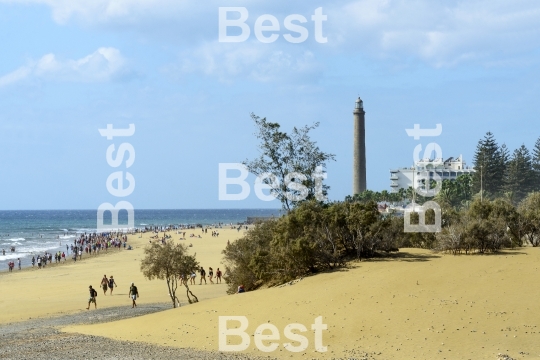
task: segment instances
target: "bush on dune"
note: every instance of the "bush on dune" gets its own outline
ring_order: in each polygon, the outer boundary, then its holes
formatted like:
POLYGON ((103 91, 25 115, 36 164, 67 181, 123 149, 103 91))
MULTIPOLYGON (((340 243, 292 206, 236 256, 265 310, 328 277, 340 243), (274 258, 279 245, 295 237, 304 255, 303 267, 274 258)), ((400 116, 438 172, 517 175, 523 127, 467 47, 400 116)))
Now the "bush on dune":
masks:
POLYGON ((359 203, 340 202, 325 204, 315 201, 306 201, 281 218, 259 223, 247 232, 244 237, 228 245, 223 252, 227 277, 228 293, 235 293, 239 285, 243 285, 248 292, 263 285, 270 286, 280 284, 306 275, 343 266, 349 260, 375 256, 379 251, 392 251, 397 250, 396 236, 400 222, 392 218, 384 218, 380 215, 375 202, 359 203))

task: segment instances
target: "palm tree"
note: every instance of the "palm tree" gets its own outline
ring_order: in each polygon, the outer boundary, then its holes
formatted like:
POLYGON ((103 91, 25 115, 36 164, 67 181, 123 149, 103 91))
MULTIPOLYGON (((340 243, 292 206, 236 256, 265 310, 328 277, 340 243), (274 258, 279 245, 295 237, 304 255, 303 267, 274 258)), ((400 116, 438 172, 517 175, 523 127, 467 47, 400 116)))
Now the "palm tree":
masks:
POLYGON ((440 204, 445 204, 449 206, 453 205, 454 196, 454 192, 450 188, 447 188, 440 190, 436 196, 435 196, 434 200, 440 204))
POLYGON ((400 188, 398 191, 398 194, 401 202, 402 201, 406 198, 406 190, 404 188, 400 188))
POLYGON ((388 191, 387 190, 383 190, 381 193, 381 200, 384 201, 389 201, 390 195, 388 191))

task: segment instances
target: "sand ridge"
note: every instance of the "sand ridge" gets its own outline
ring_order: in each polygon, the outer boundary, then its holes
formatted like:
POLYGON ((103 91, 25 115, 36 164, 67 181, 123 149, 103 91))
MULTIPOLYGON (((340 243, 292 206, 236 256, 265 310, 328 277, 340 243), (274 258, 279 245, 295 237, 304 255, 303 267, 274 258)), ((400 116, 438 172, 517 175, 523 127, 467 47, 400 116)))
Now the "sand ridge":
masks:
POLYGON ((355 349, 377 355, 382 359, 495 359, 498 353, 507 353, 515 359, 536 358, 540 355, 540 313, 535 309, 540 290, 536 285, 540 251, 537 247, 503 251, 498 255, 470 256, 438 255, 426 250, 404 249, 394 258, 365 261, 353 264, 350 268, 308 277, 291 285, 210 299, 197 304, 133 319, 128 319, 103 325, 75 326, 64 329, 91 335, 101 335, 117 339, 126 339, 164 345, 212 350, 218 350, 218 320, 220 315, 248 317, 249 322, 248 332, 252 335, 258 325, 269 322, 277 326, 281 334, 280 345, 276 351, 267 354, 259 352, 253 341, 245 353, 283 358, 320 358, 347 357, 355 349), (304 353, 291 353, 284 348, 283 328, 290 323, 304 324, 308 329, 317 316, 322 316, 329 329, 324 334, 324 345, 328 346, 328 353, 316 353, 311 330, 305 333, 309 340, 309 347, 304 353))
MULTIPOLYGON (((261 353, 251 340, 251 346, 242 353, 283 358, 363 358, 355 354, 368 353, 370 359, 496 359, 498 353, 506 353, 515 359, 537 358, 540 354, 540 314, 535 310, 540 289, 536 284, 540 257, 540 248, 521 248, 494 255, 458 256, 435 254, 428 250, 404 249, 392 257, 354 263, 348 268, 304 278, 291 285, 226 296, 226 285, 198 285, 191 287, 202 302, 140 317, 94 325, 70 326, 63 331, 103 336, 113 339, 206 350, 218 350, 218 316, 246 316, 249 322, 248 332, 251 336, 257 326, 264 323, 274 324, 280 332, 279 348, 271 353, 261 353), (283 328, 292 322, 306 325, 309 344, 305 352, 293 354, 284 348, 283 328), (328 326, 322 337, 327 353, 316 353, 311 325, 319 315, 328 326)), ((135 281, 141 294, 139 305, 170 302, 164 281, 146 281, 139 270, 142 249, 148 241, 149 233, 142 236, 130 236, 129 241, 136 249, 90 259, 43 270, 32 270, 0 274, 1 308, 0 323, 16 322, 31 318, 85 312, 88 284, 98 286, 103 274, 114 275, 119 286, 112 297, 98 294, 98 307, 130 306, 127 290, 131 281, 135 281)), ((203 266, 221 267, 222 251, 227 241, 242 235, 235 230, 220 229, 220 236, 216 238, 207 233, 202 239, 188 238, 185 242, 194 244, 192 249, 203 266)), ((203 233, 198 229, 185 232, 199 234, 203 233)), ((175 243, 179 236, 172 233, 175 243)))

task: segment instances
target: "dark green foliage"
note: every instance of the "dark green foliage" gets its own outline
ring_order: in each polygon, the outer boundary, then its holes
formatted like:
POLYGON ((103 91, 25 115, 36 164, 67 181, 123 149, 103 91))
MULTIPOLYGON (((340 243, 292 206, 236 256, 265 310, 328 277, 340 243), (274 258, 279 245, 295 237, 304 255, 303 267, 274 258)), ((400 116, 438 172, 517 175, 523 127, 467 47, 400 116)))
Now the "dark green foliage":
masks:
POLYGON ((496 142, 492 133, 488 132, 483 139, 479 140, 474 156, 473 161, 474 167, 476 171, 473 176, 473 192, 478 193, 482 187, 485 193, 494 195, 499 194, 502 189, 503 183, 503 178, 506 166, 505 159, 507 155, 504 148, 501 150, 496 142))
POLYGON ((521 230, 523 235, 532 246, 540 246, 540 192, 533 192, 528 195, 520 204, 518 208, 519 209, 521 230))
POLYGON ((472 192, 473 176, 469 174, 459 175, 456 180, 443 180, 441 189, 434 199, 441 206, 445 205, 457 209, 461 208, 464 204, 472 199, 472 192))
POLYGON ((534 176, 533 185, 533 190, 536 191, 540 191, 540 138, 538 138, 533 149, 532 154, 532 167, 534 176))
POLYGON ((244 237, 227 246, 223 253, 226 267, 228 292, 233 294, 239 285, 243 285, 248 290, 252 290, 264 284, 268 286, 282 283, 306 275, 343 266, 347 260, 374 256, 379 252, 397 251, 397 238, 403 231, 403 219, 385 218, 379 214, 376 202, 340 202, 325 204, 315 201, 307 201, 302 203, 281 218, 257 224, 254 228, 248 231, 244 237))
POLYGON ((365 202, 369 201, 380 202, 392 202, 390 203, 402 202, 410 197, 405 189, 399 189, 399 191, 395 193, 389 192, 386 189, 381 192, 377 192, 370 190, 366 190, 362 193, 356 194, 353 196, 347 196, 345 200, 351 202, 351 201, 358 202, 365 202))
MULTIPOLYGON (((464 205, 468 201, 472 200, 473 193, 472 188, 473 178, 471 174, 459 175, 456 180, 443 180, 441 190, 434 199, 421 196, 416 193, 415 200, 416 203, 421 204, 430 200, 435 200, 441 205, 445 204, 458 209, 464 205)), ((350 202, 366 202, 371 201, 378 202, 401 203, 405 201, 412 201, 413 197, 413 191, 411 186, 407 190, 400 188, 398 192, 391 193, 385 190, 381 192, 376 192, 371 190, 367 190, 361 193, 346 197, 345 201, 350 202)), ((436 187, 433 184, 432 188, 436 187)))
POLYGON ((523 199, 534 189, 535 175, 532 166, 532 160, 528 149, 523 145, 514 151, 510 160, 507 166, 504 178, 504 190, 507 194, 507 197, 514 202, 517 203, 523 199))

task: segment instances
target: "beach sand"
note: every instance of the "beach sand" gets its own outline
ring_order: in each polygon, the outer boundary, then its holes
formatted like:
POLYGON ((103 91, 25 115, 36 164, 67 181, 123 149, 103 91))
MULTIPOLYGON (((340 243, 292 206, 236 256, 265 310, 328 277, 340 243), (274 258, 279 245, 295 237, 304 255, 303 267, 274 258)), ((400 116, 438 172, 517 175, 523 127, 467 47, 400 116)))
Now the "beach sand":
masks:
MULTIPOLYGON (((250 347, 242 353, 283 358, 361 358, 367 353, 374 359, 496 359, 499 352, 516 359, 527 359, 540 357, 540 313, 536 310, 540 289, 537 284, 540 248, 522 248, 493 255, 456 256, 436 254, 421 249, 401 249, 400 253, 391 257, 354 263, 349 268, 307 277, 290 285, 227 296, 225 285, 192 285, 192 291, 203 301, 195 304, 129 319, 93 325, 65 326, 64 331, 153 344, 218 351, 218 316, 246 316, 249 322, 250 347), (265 323, 276 325, 280 333, 279 348, 272 352, 263 354, 255 345, 252 336, 256 327, 265 323), (305 324, 308 347, 304 352, 292 353, 285 349, 284 327, 291 323, 305 324), (327 353, 316 353, 311 325, 320 315, 329 328, 323 332, 323 345, 327 346, 327 353)), ((148 240, 131 237, 130 241, 137 249, 80 263, 42 270, 14 272, 0 276, 1 301, 0 323, 56 314, 85 311, 88 284, 98 285, 103 274, 113 274, 120 286, 113 297, 98 295, 98 307, 130 305, 127 290, 131 281, 135 281, 141 294, 138 304, 170 301, 164 281, 145 281, 139 270, 142 247, 148 240)), ((207 233, 203 239, 188 239, 203 266, 218 268, 222 256, 220 252, 226 243, 239 235, 236 231, 221 229, 219 238, 213 238, 207 233)), ((229 343, 238 343, 237 339, 231 336, 229 343)), ((185 294, 178 297, 185 302, 185 294)), ((188 232, 200 233, 200 229, 188 232)))
MULTIPOLYGON (((165 302, 171 302, 165 281, 156 280, 150 281, 144 278, 140 270, 140 264, 143 254, 143 249, 152 234, 146 233, 140 238, 140 234, 128 236, 128 244, 135 248, 131 250, 108 249, 108 253, 95 256, 83 255, 82 261, 73 262, 70 255, 65 264, 49 266, 45 269, 27 268, 21 271, 15 269, 12 273, 4 272, 0 273, 0 309, 0 324, 26 320, 33 318, 78 312, 86 309, 89 294, 87 286, 91 285, 98 290, 97 304, 98 308, 124 305, 131 307, 131 301, 127 295, 131 282, 136 282, 140 295, 139 304, 165 302), (113 290, 113 296, 103 294, 100 285, 103 275, 113 275, 118 287, 113 290)), ((194 245, 190 249, 190 253, 196 253, 197 259, 208 272, 209 265, 215 269, 221 267, 220 262, 222 258, 221 252, 225 247, 228 239, 232 241, 243 234, 232 229, 219 229, 220 237, 211 237, 210 230, 204 235, 200 229, 186 230, 186 240, 179 240, 180 236, 173 232, 167 232, 173 236, 173 241, 194 245), (202 236, 202 238, 188 238, 191 233, 202 236)), ((226 295, 226 285, 211 285, 193 286, 192 292, 201 300, 226 295)), ((187 303, 184 288, 179 288, 179 297, 181 302, 187 303)), ((163 231, 158 236, 162 237, 163 231)))
MULTIPOLYGON (((252 334, 258 325, 269 322, 279 328, 281 339, 279 348, 268 355, 283 358, 360 358, 354 355, 364 351, 379 359, 497 359, 497 353, 509 354, 514 359, 537 358, 540 354, 540 314, 536 309, 540 293, 537 283, 540 260, 540 248, 524 248, 495 255, 469 256, 435 255, 426 250, 404 249, 397 258, 360 262, 349 269, 311 276, 291 285, 212 299, 177 309, 107 324, 70 327, 64 330, 121 339, 128 339, 172 346, 212 350, 218 350, 218 316, 246 316, 249 321, 248 333, 252 334), (307 326, 308 349, 301 353, 291 353, 283 347, 283 328, 290 323, 299 323, 307 326), (313 333, 309 327, 319 315, 328 328, 324 333, 323 344, 329 348, 326 353, 315 352, 313 333)), ((246 353, 264 355, 252 342, 246 353)), ((231 338, 232 343, 239 342, 231 338)))

